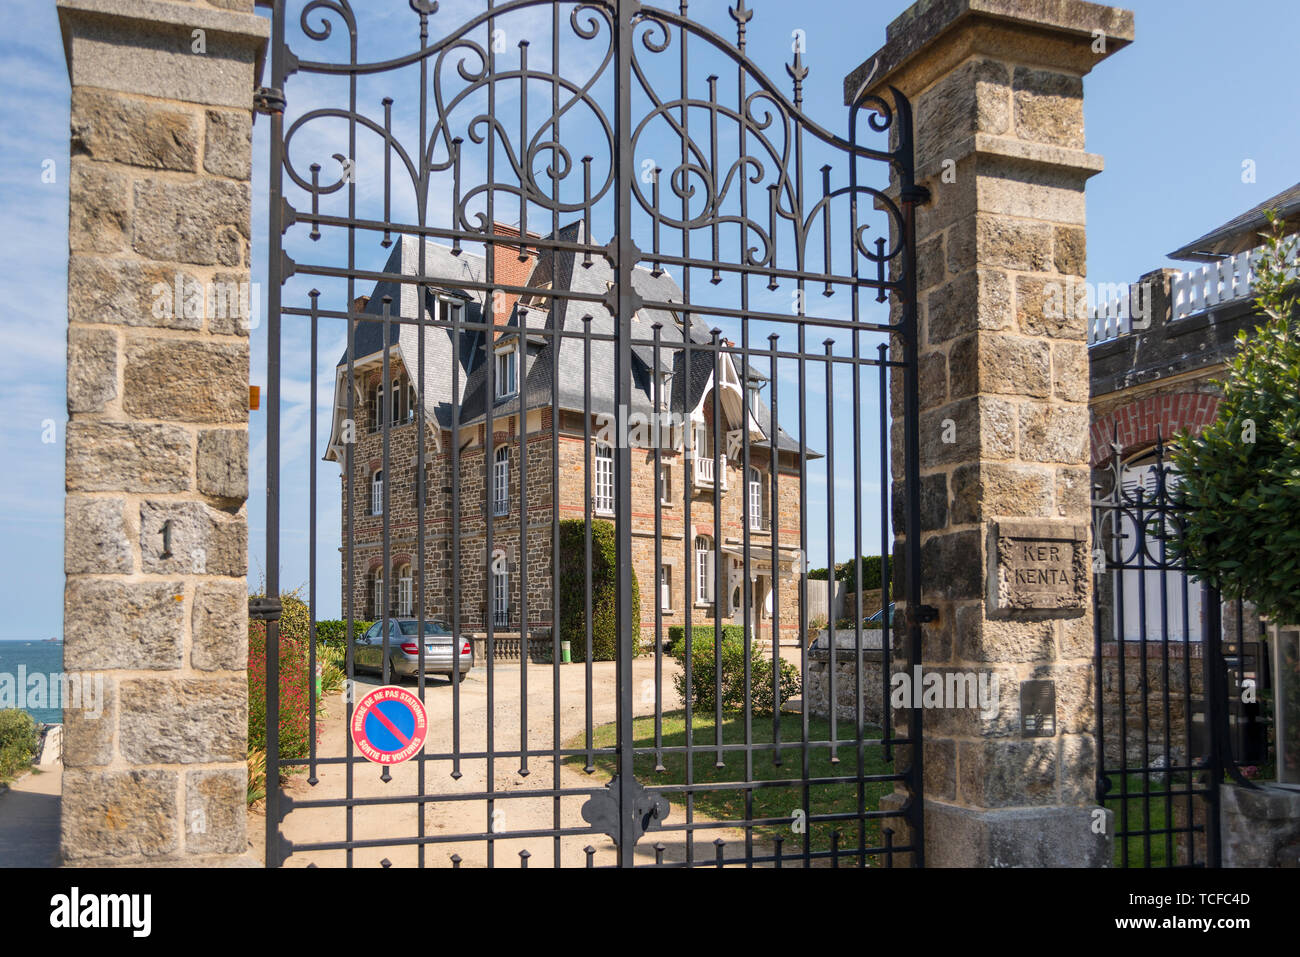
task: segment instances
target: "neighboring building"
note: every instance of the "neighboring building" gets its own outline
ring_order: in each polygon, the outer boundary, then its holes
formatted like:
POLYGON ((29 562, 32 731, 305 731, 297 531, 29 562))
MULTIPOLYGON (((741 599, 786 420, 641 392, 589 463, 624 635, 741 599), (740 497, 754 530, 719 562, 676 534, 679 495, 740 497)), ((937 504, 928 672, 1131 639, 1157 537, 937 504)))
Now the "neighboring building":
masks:
MULTIPOLYGON (((416 540, 419 489, 425 488, 425 616, 451 621, 454 575, 459 577, 459 624, 466 633, 519 634, 525 589, 529 634, 548 634, 552 623, 552 532, 558 498, 558 519, 583 519, 589 493, 592 519, 614 518, 615 500, 613 432, 614 346, 612 314, 595 299, 611 291, 615 275, 602 256, 585 265, 581 252, 539 253, 524 240, 519 247, 496 246, 496 283, 539 290, 523 302, 498 294, 488 309, 485 295, 457 284, 483 282, 487 271, 483 258, 425 241, 424 258, 426 325, 423 381, 418 381, 418 327, 410 322, 390 324, 388 382, 383 381, 383 323, 358 322, 353 353, 355 438, 352 501, 354 555, 350 578, 344 559, 343 584, 358 618, 378 615, 386 606, 399 615, 415 614, 419 575, 416 540), (559 299, 555 311, 564 333, 558 355, 558 408, 553 383, 552 306, 542 292, 555 288, 586 295, 585 299, 559 299), (424 482, 416 474, 418 432, 414 422, 420 388, 426 404, 424 482), (452 482, 460 487, 460 556, 452 556, 452 482), (382 567, 384 487, 388 490, 391 568, 382 567), (488 578, 486 536, 490 510, 494 550, 506 555, 488 578), (390 460, 383 471, 383 416, 389 416, 390 460), (521 499, 526 496, 526 563, 521 561, 521 499), (520 454, 521 391, 527 443, 520 454), (459 476, 451 476, 453 442, 459 450, 459 476), (589 314, 590 362, 581 337, 589 314), (558 471, 552 469, 554 429, 559 441, 558 471), (456 330, 455 323, 479 324, 480 328, 456 330)), ((656 489, 653 428, 630 435, 633 447, 633 560, 641 594, 641 638, 652 640, 658 608, 665 628, 682 624, 689 604, 692 624, 744 623, 743 552, 746 504, 751 550, 752 621, 768 639, 776 589, 782 640, 798 639, 800 445, 776 427, 776 462, 772 462, 773 422, 760 394, 767 377, 722 353, 718 386, 722 418, 721 473, 714 477, 714 357, 711 333, 697 317, 685 329, 682 313, 642 309, 633 319, 632 336, 649 341, 658 322, 663 346, 656 366, 653 347, 633 346, 634 394, 629 414, 665 424, 677 412, 677 427, 659 429, 662 472, 656 489), (721 480, 722 534, 718 541, 713 512, 715 480, 721 480), (750 471, 744 476, 739 452, 743 428, 750 434, 750 471), (655 555, 656 492, 662 529, 660 562, 655 555), (715 595, 715 563, 721 559, 725 592, 715 595), (778 528, 778 561, 772 566, 772 527, 778 528), (686 526, 684 500, 690 496, 690 527, 686 526), (683 337, 693 346, 687 367, 683 337)), ((391 296, 390 316, 417 317, 416 285, 381 282, 359 307, 370 317, 383 315, 382 297, 391 296)), ((335 415, 326 458, 344 464, 347 354, 336 369, 335 415)), ((646 299, 682 303, 683 294, 670 275, 637 268, 632 285, 646 299)), ((384 271, 413 277, 420 275, 419 242, 409 237, 398 242, 384 271)), ((560 240, 583 243, 581 223, 560 231, 560 240)), ((349 535, 346 484, 342 532, 349 535)), ((498 224, 497 232, 518 237, 518 231, 498 224)))
MULTIPOLYGON (((1095 488, 1110 492, 1116 454, 1121 464, 1121 480, 1127 488, 1155 490, 1156 445, 1185 427, 1196 433, 1215 419, 1221 393, 1212 380, 1221 378, 1239 332, 1252 330, 1263 320, 1254 303, 1253 257, 1266 227, 1265 210, 1276 210, 1293 234, 1300 226, 1300 188, 1298 184, 1168 255, 1172 259, 1206 263, 1183 271, 1164 269, 1144 275, 1136 286, 1097 303, 1090 326, 1091 454, 1095 488)), ((1103 577, 1098 587, 1098 611, 1108 665, 1105 677, 1108 691, 1118 688, 1116 657, 1119 636, 1123 636, 1128 664, 1126 684, 1135 689, 1140 679, 1141 637, 1156 643, 1166 634, 1170 637, 1171 685, 1182 686, 1182 637, 1190 641, 1190 685, 1195 709, 1201 694, 1201 643, 1205 634, 1201 588, 1180 573, 1128 569, 1103 577)), ((1224 640, 1254 642, 1260 629, 1251 606, 1228 601, 1222 608, 1224 640)), ((1147 694, 1161 694, 1163 646, 1148 652, 1147 694)), ((1185 731, 1182 695, 1171 696, 1171 733, 1178 752, 1185 731)), ((1151 727, 1152 734, 1163 734, 1163 727, 1151 727)), ((1107 750, 1112 751, 1117 742, 1108 739, 1107 750)))

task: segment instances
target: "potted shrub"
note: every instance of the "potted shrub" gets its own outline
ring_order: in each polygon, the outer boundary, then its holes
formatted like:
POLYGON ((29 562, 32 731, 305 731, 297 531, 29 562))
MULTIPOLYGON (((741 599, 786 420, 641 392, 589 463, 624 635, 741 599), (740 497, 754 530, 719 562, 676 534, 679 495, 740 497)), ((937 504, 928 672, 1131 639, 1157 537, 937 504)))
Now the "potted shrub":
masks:
POLYGON ((1295 240, 1287 240, 1278 217, 1269 212, 1270 232, 1264 233, 1265 247, 1256 267, 1256 303, 1267 318, 1253 334, 1239 333, 1237 353, 1228 365, 1216 419, 1197 437, 1184 432, 1177 437, 1171 461, 1179 471, 1188 511, 1183 535, 1172 543, 1226 599, 1250 600, 1270 623, 1275 685, 1274 700, 1278 782, 1300 786, 1300 521, 1300 365, 1300 305, 1294 265, 1295 240))

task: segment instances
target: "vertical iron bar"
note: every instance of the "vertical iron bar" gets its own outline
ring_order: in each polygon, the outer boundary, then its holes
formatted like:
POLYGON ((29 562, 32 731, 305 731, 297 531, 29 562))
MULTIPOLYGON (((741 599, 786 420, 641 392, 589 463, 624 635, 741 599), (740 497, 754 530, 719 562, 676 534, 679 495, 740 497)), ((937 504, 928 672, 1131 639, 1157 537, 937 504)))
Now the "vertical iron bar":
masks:
MULTIPOLYGON (((271 168, 268 179, 268 231, 267 386, 265 547, 266 567, 266 598, 279 598, 280 360, 280 316, 283 276, 282 246, 283 170, 283 112, 274 110, 270 115, 271 168)), ((279 842, 280 806, 279 781, 279 620, 266 621, 266 735, 267 743, 265 861, 267 868, 281 865, 279 842)), ((286 73, 285 12, 283 0, 277 0, 272 11, 271 87, 283 90, 286 73)))
POLYGON ((881 595, 881 699, 883 758, 886 762, 893 763, 892 709, 890 703, 891 634, 892 616, 890 609, 892 604, 892 550, 890 546, 892 473, 891 464, 888 377, 888 345, 882 342, 878 348, 879 360, 880 450, 881 520, 881 566, 882 572, 881 595))
MULTIPOLYGON (((616 283, 618 308, 615 319, 615 421, 623 421, 632 399, 631 326, 634 314, 632 276, 637 261, 631 227, 634 160, 632 145, 633 118, 631 114, 633 14, 640 3, 617 0, 616 63, 616 134, 614 149, 619 187, 616 198, 615 239, 618 245, 616 283)), ((633 758, 634 742, 632 668, 639 622, 632 621, 631 475, 632 457, 625 438, 620 434, 615 443, 616 473, 616 562, 618 570, 616 609, 618 632, 616 679, 617 697, 618 768, 620 819, 618 854, 620 867, 631 867, 634 863, 635 800, 633 758)))
MULTIPOLYGON (((919 332, 916 243, 916 208, 924 196, 915 186, 912 117, 910 106, 901 93, 894 91, 900 140, 900 180, 903 217, 903 252, 904 256, 901 336, 904 347, 903 385, 904 429, 905 547, 909 658, 910 673, 917 674, 922 662, 921 625, 918 614, 922 599, 920 534, 919 357, 919 332)), ((912 830, 913 864, 924 867, 923 714, 921 708, 911 708, 910 715, 909 821, 912 830)))
POLYGON ((318 705, 317 660, 316 565, 317 434, 318 324, 319 290, 313 289, 308 293, 311 305, 310 378, 309 467, 308 514, 309 523, 308 590, 309 622, 309 738, 310 760, 308 782, 313 786, 318 783, 316 763, 317 753, 317 709, 318 705))
POLYGON ((1219 824, 1220 788, 1224 773, 1224 736, 1221 732, 1221 723, 1225 718, 1227 691, 1222 654, 1221 596, 1218 588, 1205 584, 1203 594, 1203 606, 1206 616, 1206 633, 1204 637, 1203 680, 1208 757, 1206 764, 1207 787, 1206 800, 1206 865, 1211 868, 1222 867, 1221 836, 1219 824))

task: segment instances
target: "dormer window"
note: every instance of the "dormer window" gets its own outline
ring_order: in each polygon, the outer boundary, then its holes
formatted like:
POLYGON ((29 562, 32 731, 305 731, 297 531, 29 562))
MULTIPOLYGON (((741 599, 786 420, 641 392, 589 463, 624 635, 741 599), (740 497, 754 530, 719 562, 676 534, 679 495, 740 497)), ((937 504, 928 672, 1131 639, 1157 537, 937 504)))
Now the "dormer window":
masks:
POLYGON ((508 348, 496 353, 495 359, 496 363, 495 371, 496 393, 496 398, 503 398, 516 394, 518 390, 517 367, 517 349, 513 345, 508 348))

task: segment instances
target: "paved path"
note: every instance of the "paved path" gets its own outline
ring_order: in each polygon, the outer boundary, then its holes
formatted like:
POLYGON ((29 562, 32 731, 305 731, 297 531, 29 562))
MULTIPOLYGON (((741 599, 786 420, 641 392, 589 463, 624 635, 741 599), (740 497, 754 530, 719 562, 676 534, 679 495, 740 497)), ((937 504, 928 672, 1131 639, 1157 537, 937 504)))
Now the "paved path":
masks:
POLYGON ((0 795, 0 867, 57 867, 60 825, 61 762, 40 773, 32 773, 11 785, 8 791, 0 795))

